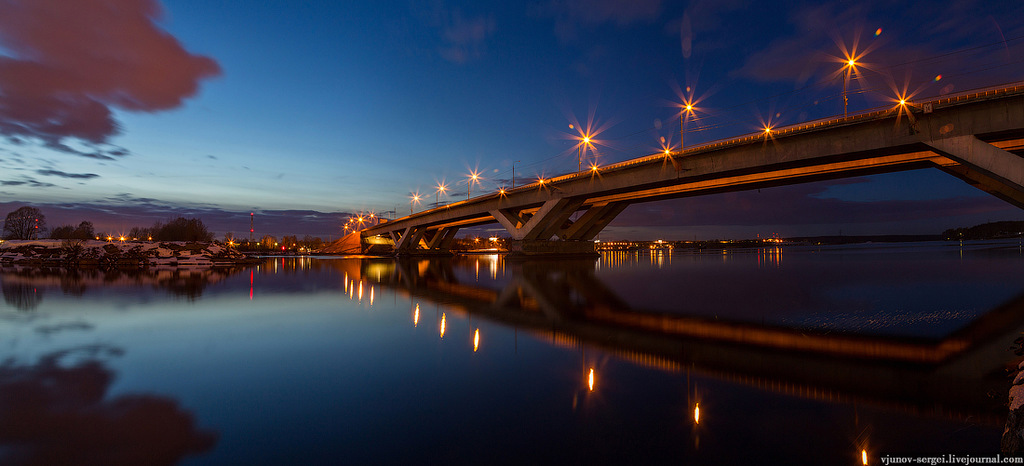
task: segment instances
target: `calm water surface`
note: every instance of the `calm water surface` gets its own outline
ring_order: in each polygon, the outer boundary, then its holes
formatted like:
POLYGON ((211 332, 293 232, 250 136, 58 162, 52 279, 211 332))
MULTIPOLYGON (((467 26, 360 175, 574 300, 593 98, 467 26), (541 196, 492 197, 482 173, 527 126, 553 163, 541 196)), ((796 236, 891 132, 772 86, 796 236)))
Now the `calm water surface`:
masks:
POLYGON ((876 465, 880 455, 902 453, 997 453, 1005 415, 1009 367, 1016 365, 1013 343, 1024 327, 1024 255, 1018 241, 959 244, 935 243, 690 251, 617 252, 592 260, 514 262, 490 255, 427 260, 273 258, 254 268, 113 273, 0 269, 0 462, 19 464, 369 464, 450 463, 495 464, 859 464, 862 449, 876 465))

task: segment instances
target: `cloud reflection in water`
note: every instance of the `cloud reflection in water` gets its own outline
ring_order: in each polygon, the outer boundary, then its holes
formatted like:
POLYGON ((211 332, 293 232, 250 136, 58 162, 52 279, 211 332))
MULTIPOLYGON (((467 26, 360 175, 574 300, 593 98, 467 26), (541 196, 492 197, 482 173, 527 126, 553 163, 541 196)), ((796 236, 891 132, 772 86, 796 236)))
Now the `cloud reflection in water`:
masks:
POLYGON ((192 414, 182 409, 175 400, 155 395, 143 394, 123 395, 108 399, 108 391, 116 375, 98 358, 104 355, 116 356, 122 353, 119 349, 101 346, 89 346, 46 354, 36 364, 24 365, 8 359, 0 367, 0 432, 0 462, 7 464, 41 465, 78 464, 175 464, 188 455, 209 452, 217 442, 218 434, 199 429, 192 414))

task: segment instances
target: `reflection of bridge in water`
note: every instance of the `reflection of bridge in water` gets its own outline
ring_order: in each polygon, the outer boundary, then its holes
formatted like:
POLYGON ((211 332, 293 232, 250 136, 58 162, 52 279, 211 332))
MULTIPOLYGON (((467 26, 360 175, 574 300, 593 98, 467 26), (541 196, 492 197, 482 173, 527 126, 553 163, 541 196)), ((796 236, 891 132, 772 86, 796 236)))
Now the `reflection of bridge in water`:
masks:
POLYGON ((992 426, 1004 422, 1008 372, 1016 357, 1010 348, 1024 329, 1024 294, 1005 303, 941 340, 865 335, 756 324, 633 309, 595 276, 593 259, 505 263, 507 283, 494 282, 495 289, 460 281, 456 274, 457 259, 422 260, 361 262, 360 276, 417 298, 439 303, 504 324, 528 328, 562 343, 594 345, 637 363, 669 370, 688 370, 781 393, 825 401, 861 402, 892 407, 918 414, 959 419, 969 418, 992 426))

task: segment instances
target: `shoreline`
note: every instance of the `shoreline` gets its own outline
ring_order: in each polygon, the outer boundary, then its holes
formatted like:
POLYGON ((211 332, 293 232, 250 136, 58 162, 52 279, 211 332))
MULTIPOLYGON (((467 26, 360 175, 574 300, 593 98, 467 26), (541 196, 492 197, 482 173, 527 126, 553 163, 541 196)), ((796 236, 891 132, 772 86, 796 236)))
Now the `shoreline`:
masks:
POLYGON ((41 240, 7 240, 0 243, 0 267, 19 266, 71 268, 101 268, 192 267, 213 267, 255 263, 259 262, 237 251, 212 242, 135 241, 113 242, 94 240, 75 240, 45 239, 41 240))

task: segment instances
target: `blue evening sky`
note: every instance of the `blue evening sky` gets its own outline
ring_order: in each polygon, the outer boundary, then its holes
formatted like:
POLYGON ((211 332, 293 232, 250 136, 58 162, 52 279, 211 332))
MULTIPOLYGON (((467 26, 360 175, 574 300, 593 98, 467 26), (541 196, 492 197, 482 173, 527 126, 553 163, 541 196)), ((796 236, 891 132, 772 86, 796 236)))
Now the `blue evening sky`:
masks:
MULTIPOLYGON (((55 0, 20 0, 0 7, 0 16, 21 14, 59 31, 70 20, 110 32, 103 10, 154 4, 162 9, 153 26, 174 37, 187 55, 213 60, 218 70, 190 73, 172 69, 144 77, 151 82, 166 76, 196 84, 195 92, 180 91, 180 104, 142 104, 150 88, 78 91, 108 107, 118 130, 85 139, 64 126, 45 133, 0 121, 0 207, 4 213, 24 204, 41 207, 52 226, 92 220, 104 231, 124 230, 181 215, 198 216, 219 232, 247 232, 250 211, 263 222, 256 233, 335 236, 350 213, 407 214, 433 203, 438 181, 450 185, 440 201, 466 198, 468 171, 478 169, 485 180, 473 194, 508 185, 514 161, 517 180, 576 170, 575 134, 579 125, 600 128, 597 161, 605 165, 679 145, 679 103, 686 94, 698 98, 698 117, 687 124, 687 146, 757 131, 764 120, 781 126, 842 113, 842 48, 864 51, 862 71, 850 84, 850 112, 886 105, 894 87, 918 91, 917 99, 1024 80, 1024 4, 1017 2, 713 2, 540 0, 524 2, 403 1, 215 2, 192 0, 88 0, 90 14, 66 15, 10 6, 35 2, 61 4, 55 0), (409 194, 418 192, 429 202, 411 207, 409 194), (99 147, 108 157, 90 156, 99 147)), ((608 237, 673 238, 814 234, 937 233, 946 228, 997 220, 1024 220, 1019 210, 935 169, 630 206, 607 230, 608 237)), ((53 49, 34 45, 36 34, 0 34, 0 60, 74 63, 53 49)), ((138 41, 127 26, 123 32, 76 40, 98 56, 160 62, 163 56, 113 44, 138 41)), ((67 81, 116 79, 93 65, 67 81)), ((30 92, 0 80, 0 97, 10 99, 30 92)), ((51 92, 67 97, 70 85, 51 92)), ((0 118, 18 120, 13 110, 0 118)))

